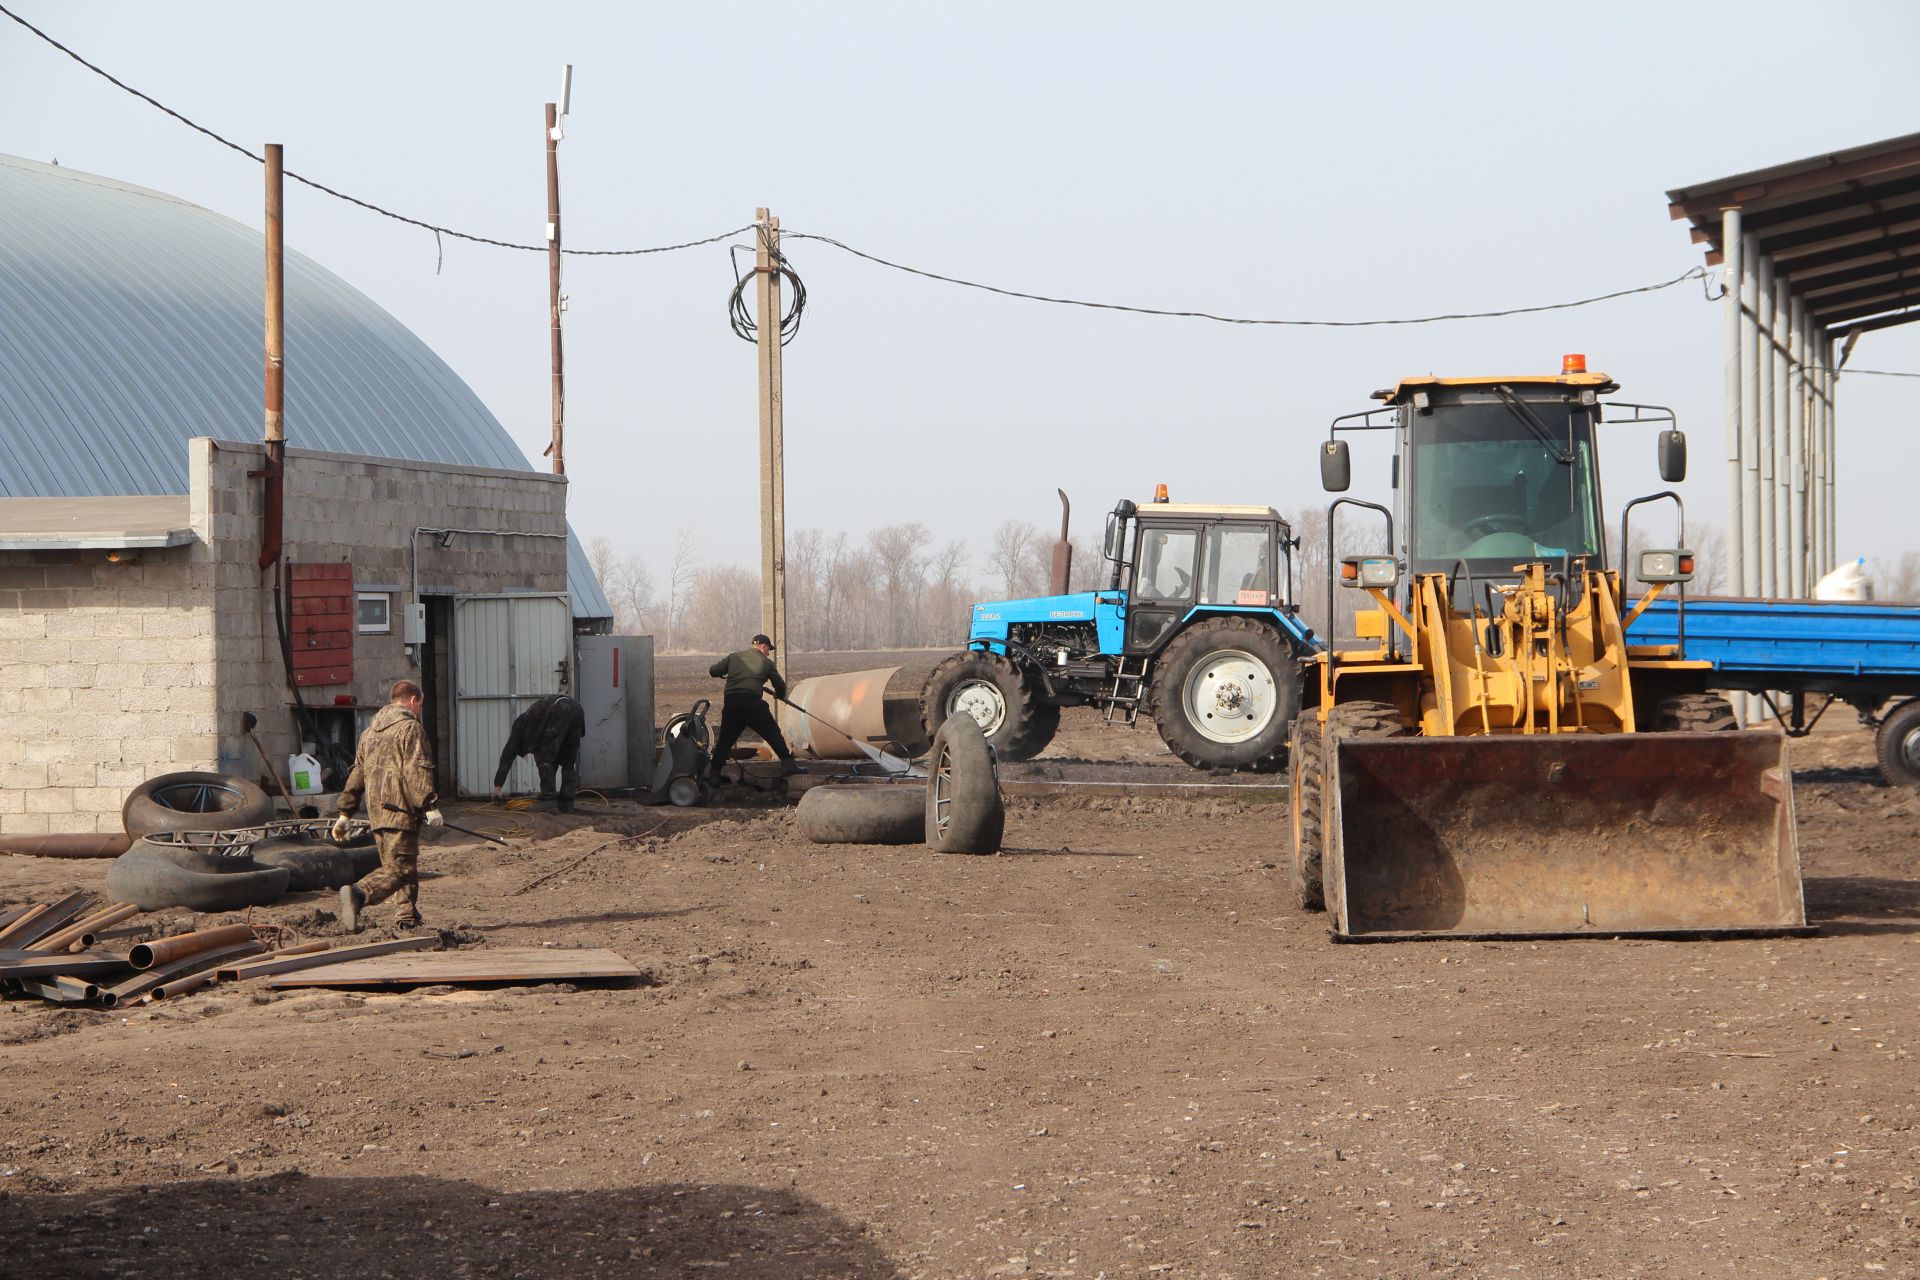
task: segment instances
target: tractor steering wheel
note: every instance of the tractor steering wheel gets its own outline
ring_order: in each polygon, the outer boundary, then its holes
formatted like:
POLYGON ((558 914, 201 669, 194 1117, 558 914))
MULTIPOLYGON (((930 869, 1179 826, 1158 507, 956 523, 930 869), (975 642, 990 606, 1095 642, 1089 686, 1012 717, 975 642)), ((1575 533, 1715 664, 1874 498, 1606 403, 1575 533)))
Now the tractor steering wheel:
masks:
POLYGON ((1500 533, 1526 533, 1526 518, 1518 513, 1504 512, 1495 512, 1476 517, 1464 526, 1464 533, 1476 540, 1500 533))

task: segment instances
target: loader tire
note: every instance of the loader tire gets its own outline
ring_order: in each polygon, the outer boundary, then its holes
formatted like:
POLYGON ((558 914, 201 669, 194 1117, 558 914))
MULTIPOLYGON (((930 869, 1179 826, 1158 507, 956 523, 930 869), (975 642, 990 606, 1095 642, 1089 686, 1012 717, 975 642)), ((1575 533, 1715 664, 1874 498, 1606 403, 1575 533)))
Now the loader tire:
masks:
POLYGON ((1356 701, 1337 705, 1327 713, 1322 746, 1321 803, 1322 837, 1320 846, 1323 906, 1332 914, 1340 911, 1342 887, 1337 883, 1327 884, 1324 877, 1325 855, 1333 839, 1333 807, 1329 793, 1334 774, 1333 757, 1341 741, 1351 739, 1383 739, 1412 736, 1413 730, 1395 704, 1373 701, 1356 701))
POLYGON ((876 845, 919 844, 924 838, 926 787, 903 784, 876 783, 814 786, 802 794, 795 815, 802 836, 816 844, 842 843, 876 845))
POLYGON ((949 717, 936 733, 929 753, 923 829, 925 843, 939 853, 991 854, 999 851, 1004 831, 1005 812, 992 748, 972 717, 961 711, 949 717))
POLYGON ((1289 791, 1291 822, 1293 881, 1300 905, 1305 911, 1324 911, 1323 870, 1324 840, 1324 751, 1321 741, 1322 727, 1318 715, 1309 712, 1298 715, 1293 723, 1289 753, 1290 770, 1289 791))
POLYGON ((259 826, 274 818, 274 802, 262 788, 241 778, 217 773, 188 771, 163 774, 139 784, 127 795, 122 811, 124 830, 136 838, 157 833, 187 831, 226 831, 259 826))
POLYGON ((1032 759, 1049 744, 1059 728, 1061 708, 1045 702, 1037 682, 1007 657, 990 651, 971 649, 945 659, 929 674, 921 692, 921 722, 929 741, 952 714, 964 710, 976 720, 998 757, 1012 762, 1032 759))
POLYGON ((1738 730, 1738 722, 1729 699, 1717 694, 1685 694, 1662 699, 1655 706, 1651 727, 1653 732, 1716 732, 1738 730))
POLYGON ((1199 622, 1180 632, 1157 659, 1145 706, 1170 750, 1194 768, 1273 773, 1286 765, 1288 733, 1300 701, 1300 668, 1289 643, 1275 628, 1250 618, 1226 615, 1199 622))
POLYGON ((1884 779, 1890 785, 1920 787, 1920 699, 1913 699, 1896 706, 1880 723, 1876 736, 1876 749, 1879 766, 1884 779))

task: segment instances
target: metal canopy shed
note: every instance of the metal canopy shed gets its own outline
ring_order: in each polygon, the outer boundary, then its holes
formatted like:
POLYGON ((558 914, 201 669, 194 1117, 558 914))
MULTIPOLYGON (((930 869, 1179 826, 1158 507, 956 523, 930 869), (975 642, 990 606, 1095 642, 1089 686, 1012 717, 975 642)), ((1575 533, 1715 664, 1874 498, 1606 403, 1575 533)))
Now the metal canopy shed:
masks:
POLYGON ((1670 217, 1690 221, 1692 240, 1708 246, 1707 264, 1726 267, 1725 329, 1728 580, 1741 595, 1800 596, 1835 563, 1835 388, 1840 365, 1859 334, 1920 319, 1920 133, 1668 191, 1670 217))

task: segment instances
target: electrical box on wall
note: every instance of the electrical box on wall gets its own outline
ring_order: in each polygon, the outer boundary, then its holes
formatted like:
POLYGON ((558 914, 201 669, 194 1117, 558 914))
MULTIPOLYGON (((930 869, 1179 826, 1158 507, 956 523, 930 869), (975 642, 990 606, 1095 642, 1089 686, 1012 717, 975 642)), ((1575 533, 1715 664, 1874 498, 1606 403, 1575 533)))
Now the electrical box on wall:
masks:
POLYGON ((426 640, 426 612, 424 602, 411 602, 405 608, 404 643, 408 645, 423 645, 426 640))

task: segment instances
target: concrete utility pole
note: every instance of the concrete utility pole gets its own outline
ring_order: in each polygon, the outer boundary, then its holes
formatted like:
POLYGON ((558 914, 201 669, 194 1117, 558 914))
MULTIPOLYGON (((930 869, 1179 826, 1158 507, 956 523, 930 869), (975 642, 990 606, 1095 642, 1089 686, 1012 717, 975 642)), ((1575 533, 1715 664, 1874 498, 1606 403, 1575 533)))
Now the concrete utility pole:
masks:
POLYGON ((558 119, 567 114, 570 97, 571 64, 564 68, 560 104, 548 103, 544 106, 548 217, 546 232, 548 245, 552 403, 552 437, 548 448, 553 474, 564 474, 564 364, 562 334, 561 266, 562 262, 561 224, 557 146, 565 135, 558 119))
POLYGON ((771 638, 777 652, 784 655, 787 641, 786 586, 784 572, 784 472, 781 343, 781 289, 778 268, 779 220, 760 207, 755 214, 756 244, 756 319, 760 420, 762 590, 761 618, 763 632, 771 638))
POLYGON ((266 458, 262 474, 265 484, 265 520, 259 566, 263 569, 273 566, 282 550, 285 440, 283 408, 284 370, 284 306, 283 145, 267 144, 264 149, 265 197, 264 230, 265 256, 265 294, 264 441, 266 458))

